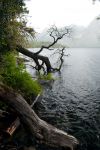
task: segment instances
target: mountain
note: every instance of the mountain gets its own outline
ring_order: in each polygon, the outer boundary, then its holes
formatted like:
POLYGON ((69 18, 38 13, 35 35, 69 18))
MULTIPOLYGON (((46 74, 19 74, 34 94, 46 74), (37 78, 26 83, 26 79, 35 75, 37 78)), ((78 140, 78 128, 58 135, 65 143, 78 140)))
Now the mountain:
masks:
POLYGON ((78 47, 76 45, 78 40, 80 39, 85 30, 85 27, 81 26, 71 25, 71 34, 69 38, 65 36, 60 42, 60 43, 68 46, 69 47, 78 47))
MULTIPOLYGON (((58 42, 62 45, 65 45, 69 47, 100 47, 100 19, 95 18, 89 25, 88 27, 87 27, 72 25, 71 26, 72 31, 70 37, 68 38, 69 37, 65 37, 61 40, 58 42)), ((38 34, 37 33, 36 39, 39 41, 47 41, 52 42, 52 40, 47 31, 49 29, 45 29, 42 33, 38 34)))
POLYGON ((76 43, 76 47, 81 47, 79 46, 84 47, 100 47, 100 20, 96 19, 95 18, 85 30, 82 35, 80 39, 79 37, 79 39, 76 43))
POLYGON ((48 28, 47 28, 45 29, 40 33, 37 33, 36 36, 36 40, 38 41, 42 41, 45 42, 43 41, 48 42, 48 41, 51 42, 52 40, 48 33, 48 28))
MULTIPOLYGON (((59 44, 68 46, 73 47, 74 44, 76 40, 80 38, 82 33, 83 33, 83 32, 85 28, 81 26, 72 25, 70 26, 69 27, 70 29, 71 27, 72 32, 71 30, 71 37, 69 37, 69 38, 65 36, 62 40, 59 41, 59 44)), ((43 33, 37 33, 36 38, 37 41, 44 42, 52 42, 53 39, 50 37, 48 33, 48 29, 45 29, 41 32, 43 33)), ((62 29, 65 28, 64 26, 62 29)), ((68 26, 66 27, 68 28, 68 26)))

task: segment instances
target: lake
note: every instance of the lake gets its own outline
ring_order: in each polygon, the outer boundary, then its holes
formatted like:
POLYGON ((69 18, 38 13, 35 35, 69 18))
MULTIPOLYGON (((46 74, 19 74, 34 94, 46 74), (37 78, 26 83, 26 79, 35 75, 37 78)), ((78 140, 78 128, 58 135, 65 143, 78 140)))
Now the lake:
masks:
POLYGON ((40 117, 48 122, 65 131, 73 135, 79 139, 80 143, 79 147, 77 148, 80 150, 100 150, 100 49, 94 48, 74 48, 66 50, 66 54, 70 54, 69 57, 65 57, 65 59, 64 64, 62 68, 61 73, 55 73, 55 80, 51 87, 47 86, 44 93, 42 101, 38 104, 38 108, 37 112, 40 117))

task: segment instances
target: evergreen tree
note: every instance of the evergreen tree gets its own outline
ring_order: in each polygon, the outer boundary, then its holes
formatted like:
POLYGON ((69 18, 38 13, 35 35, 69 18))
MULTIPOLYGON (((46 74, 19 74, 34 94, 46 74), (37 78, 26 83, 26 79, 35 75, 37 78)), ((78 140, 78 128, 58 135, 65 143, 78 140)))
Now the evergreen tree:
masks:
POLYGON ((28 12, 25 6, 24 0, 0 0, 0 52, 4 51, 13 50, 17 47, 15 46, 20 43, 21 45, 24 40, 22 35, 24 34, 22 34, 24 27, 25 29, 26 22, 24 21, 24 17, 27 12, 28 14, 28 12))

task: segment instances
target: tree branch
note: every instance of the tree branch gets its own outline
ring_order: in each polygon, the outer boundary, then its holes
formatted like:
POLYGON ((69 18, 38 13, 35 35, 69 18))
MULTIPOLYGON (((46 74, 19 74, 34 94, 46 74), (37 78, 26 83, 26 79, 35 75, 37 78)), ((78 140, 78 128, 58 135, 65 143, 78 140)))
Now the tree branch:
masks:
POLYGON ((42 68, 42 64, 41 66, 38 60, 40 60, 45 63, 47 70, 46 68, 47 72, 47 73, 51 72, 51 68, 52 68, 49 60, 48 57, 40 55, 38 55, 26 49, 21 46, 18 45, 16 49, 17 51, 33 59, 36 64, 38 67, 38 71, 42 68))
POLYGON ((53 27, 49 29, 49 33, 50 37, 52 37, 53 40, 52 43, 47 46, 42 46, 38 52, 34 53, 26 49, 19 45, 17 45, 17 49, 16 50, 21 53, 33 59, 36 65, 36 70, 40 71, 41 69, 46 70, 44 69, 46 65, 46 69, 47 75, 50 71, 51 73, 51 70, 60 71, 61 68, 63 63, 63 59, 64 53, 63 55, 65 48, 62 48, 62 50, 60 54, 59 52, 60 56, 60 63, 61 61, 59 68, 57 69, 56 67, 55 70, 52 66, 51 68, 51 64, 48 57, 40 55, 40 53, 44 50, 42 49, 55 50, 50 48, 52 48, 52 46, 53 46, 66 35, 68 36, 70 33, 70 29, 65 28, 63 29, 58 30, 56 26, 53 26, 53 27), (39 60, 43 61, 42 62, 42 64, 40 64, 39 60))
POLYGON ((60 31, 58 30, 56 26, 53 26, 53 27, 49 29, 49 34, 51 38, 52 36, 53 42, 47 46, 42 46, 39 51, 34 54, 38 54, 42 52, 44 48, 45 49, 49 49, 49 51, 52 46, 53 46, 66 35, 70 33, 70 29, 68 29, 66 28, 60 31))
POLYGON ((69 56, 64 54, 65 48, 64 46, 61 50, 58 51, 60 52, 55 52, 60 54, 60 59, 59 57, 60 63, 58 68, 52 68, 53 71, 60 71, 62 67, 64 61, 63 57, 65 56, 69 56))

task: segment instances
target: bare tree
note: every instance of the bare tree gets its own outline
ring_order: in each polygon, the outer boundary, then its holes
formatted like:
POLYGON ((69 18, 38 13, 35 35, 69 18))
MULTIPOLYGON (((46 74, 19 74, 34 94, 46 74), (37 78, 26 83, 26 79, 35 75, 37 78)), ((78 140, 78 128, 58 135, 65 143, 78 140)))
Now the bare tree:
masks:
MULTIPOLYGON (((17 120, 17 125, 14 126, 18 126, 21 121, 22 124, 28 128, 32 135, 36 137, 41 143, 44 143, 51 146, 57 147, 61 146, 62 147, 69 147, 71 150, 79 143, 77 139, 73 136, 72 136, 61 130, 60 130, 44 121, 45 120, 40 119, 34 111, 28 104, 25 100, 21 95, 11 88, 1 83, 0 84, 0 101, 2 101, 9 105, 14 111, 15 109, 16 115, 20 118, 17 120), (19 123, 19 119, 20 119, 20 121, 19 123)), ((63 30, 59 31, 58 30, 56 27, 52 27, 50 31, 50 38, 51 36, 53 40, 51 44, 47 46, 42 46, 38 52, 34 53, 26 49, 19 45, 17 45, 16 50, 21 53, 33 59, 38 69, 38 71, 43 68, 44 63, 46 67, 47 73, 51 72, 54 68, 52 67, 48 57, 44 56, 43 57, 40 53, 45 49, 52 50, 52 46, 56 44, 59 40, 63 38, 64 36, 69 34, 69 30, 67 28, 64 32, 63 30), (42 64, 40 64, 39 60, 43 61, 42 62, 42 64)), ((60 65, 58 69, 56 67, 56 69, 58 72, 61 68, 63 63, 63 59, 65 47, 64 47, 59 50, 58 49, 60 56, 60 61, 61 61, 60 65)))
POLYGON ((40 54, 44 49, 51 50, 49 51, 54 50, 53 47, 55 44, 65 36, 69 36, 70 34, 71 29, 67 28, 57 30, 59 29, 55 26, 52 26, 49 30, 48 32, 50 37, 52 38, 52 42, 47 46, 42 45, 40 49, 38 50, 40 51, 34 52, 36 53, 31 52, 28 50, 19 45, 17 45, 17 51, 18 51, 23 54, 33 59, 36 65, 34 68, 36 69, 36 67, 39 72, 41 69, 45 70, 45 69, 44 69, 46 65, 46 71, 47 73, 47 74, 55 70, 58 71, 60 71, 61 68, 63 63, 63 59, 65 48, 65 47, 60 48, 58 52, 60 56, 60 64, 58 68, 55 68, 51 66, 51 63, 48 57, 44 56, 40 54), (40 59, 42 62, 41 64, 39 61, 40 59))

